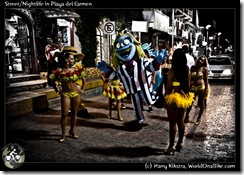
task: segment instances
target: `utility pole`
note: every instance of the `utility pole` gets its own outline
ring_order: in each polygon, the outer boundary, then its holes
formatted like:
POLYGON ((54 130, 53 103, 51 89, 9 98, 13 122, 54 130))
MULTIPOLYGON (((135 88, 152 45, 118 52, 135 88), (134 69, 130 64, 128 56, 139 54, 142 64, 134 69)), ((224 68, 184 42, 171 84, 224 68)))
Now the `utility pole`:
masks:
POLYGON ((172 10, 172 50, 174 47, 174 36, 175 26, 175 22, 174 11, 174 7, 172 10))

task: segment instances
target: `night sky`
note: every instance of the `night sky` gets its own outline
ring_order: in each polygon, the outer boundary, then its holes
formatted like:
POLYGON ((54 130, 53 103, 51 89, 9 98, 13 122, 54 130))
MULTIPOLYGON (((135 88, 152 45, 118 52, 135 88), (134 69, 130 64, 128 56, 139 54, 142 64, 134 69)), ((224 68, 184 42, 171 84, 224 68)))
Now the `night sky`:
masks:
MULTIPOLYGON (((199 15, 199 26, 204 26, 204 27, 209 24, 212 26, 213 26, 213 21, 217 22, 216 23, 216 26, 215 33, 222 32, 221 36, 224 40, 225 38, 228 39, 233 45, 233 41, 234 43, 236 37, 239 37, 240 34, 235 31, 239 31, 240 30, 236 30, 238 26, 237 24, 239 24, 239 17, 236 15, 239 15, 236 9, 232 8, 234 9, 228 8, 230 9, 224 8, 226 9, 198 9, 199 15)), ((213 32, 213 27, 212 30, 213 32)))

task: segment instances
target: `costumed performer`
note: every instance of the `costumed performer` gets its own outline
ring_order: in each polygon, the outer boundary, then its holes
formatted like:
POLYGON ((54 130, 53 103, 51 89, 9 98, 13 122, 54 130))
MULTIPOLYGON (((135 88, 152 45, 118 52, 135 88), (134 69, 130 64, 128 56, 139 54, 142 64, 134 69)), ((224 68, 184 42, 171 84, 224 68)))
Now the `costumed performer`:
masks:
POLYGON ((183 139, 185 130, 184 117, 186 109, 194 102, 194 94, 190 92, 190 71, 187 65, 187 59, 184 50, 179 48, 174 51, 172 59, 172 66, 170 70, 169 68, 165 96, 165 100, 168 118, 169 120, 169 145, 164 154, 174 154, 174 151, 181 151, 183 144, 183 139), (178 141, 176 147, 174 147, 175 138, 176 132, 176 126, 178 126, 178 141))
POLYGON ((75 128, 77 116, 77 112, 79 108, 80 100, 80 96, 81 90, 77 85, 77 83, 81 80, 82 80, 85 75, 84 69, 80 67, 72 67, 74 66, 76 61, 80 61, 84 58, 84 54, 83 53, 79 53, 75 47, 71 46, 65 46, 62 51, 58 55, 58 66, 57 70, 53 70, 51 75, 50 76, 50 77, 52 81, 53 87, 58 94, 60 94, 61 98, 60 97, 61 105, 61 125, 62 135, 60 139, 59 140, 61 143, 65 141, 67 135, 66 131, 66 127, 69 110, 70 108, 71 110, 71 120, 70 124, 71 124, 69 132, 70 137, 73 138, 78 139, 78 135, 75 132, 75 128), (60 85, 61 87, 58 86, 60 85))
POLYGON ((114 44, 113 61, 113 65, 115 70, 110 67, 103 61, 98 63, 97 66, 100 70, 104 71, 106 77, 112 80, 119 78, 123 84, 127 95, 130 94, 132 102, 134 108, 135 118, 131 123, 132 129, 136 130, 140 130, 145 120, 141 104, 142 101, 145 101, 147 105, 153 104, 156 101, 152 99, 149 87, 148 77, 147 79, 146 71, 152 72, 159 69, 162 62, 166 59, 168 55, 167 51, 163 50, 159 52, 156 52, 155 59, 150 62, 146 57, 141 45, 131 34, 127 33, 120 33, 116 38, 114 44))
POLYGON ((103 76, 104 84, 104 88, 103 95, 109 98, 109 114, 108 118, 111 118, 112 113, 112 109, 113 101, 117 102, 116 103, 117 112, 117 116, 118 120, 123 121, 123 117, 121 115, 121 100, 125 98, 127 95, 124 88, 123 84, 121 83, 119 79, 113 80, 109 80, 108 78, 104 78, 103 76))
MULTIPOLYGON (((207 62, 207 58, 205 55, 201 55, 196 61, 196 65, 192 66, 191 69, 191 93, 192 91, 195 95, 195 98, 198 97, 198 103, 197 103, 200 107, 199 113, 197 119, 195 123, 196 125, 200 124, 201 120, 205 107, 205 101, 210 95, 210 86, 208 80, 208 73, 207 62)), ((189 120, 189 114, 192 108, 193 104, 187 109, 187 110, 185 118, 185 122, 186 124, 189 120)))

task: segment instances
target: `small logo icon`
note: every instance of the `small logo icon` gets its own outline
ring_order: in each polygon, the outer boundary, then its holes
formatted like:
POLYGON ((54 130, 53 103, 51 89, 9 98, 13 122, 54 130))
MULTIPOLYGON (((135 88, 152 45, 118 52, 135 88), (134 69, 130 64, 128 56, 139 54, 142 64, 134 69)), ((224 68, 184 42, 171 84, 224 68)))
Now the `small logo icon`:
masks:
POLYGON ((12 143, 7 145, 2 149, 2 160, 5 166, 6 166, 11 169, 16 169, 20 167, 24 162, 25 160, 25 156, 24 149, 19 145, 15 143, 13 145, 12 143))

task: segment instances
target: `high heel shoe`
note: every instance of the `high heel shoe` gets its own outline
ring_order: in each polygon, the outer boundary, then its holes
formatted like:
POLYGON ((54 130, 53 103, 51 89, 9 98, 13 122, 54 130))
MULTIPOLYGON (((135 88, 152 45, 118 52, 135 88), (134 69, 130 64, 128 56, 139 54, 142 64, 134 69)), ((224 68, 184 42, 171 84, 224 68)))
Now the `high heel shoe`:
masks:
POLYGON ((64 136, 63 134, 59 140, 60 143, 63 143, 66 139, 66 134, 64 134, 64 136))
POLYGON ((201 121, 201 119, 197 119, 195 123, 193 124, 198 125, 199 125, 201 121))
POLYGON ((175 148, 175 151, 180 152, 183 147, 183 145, 181 144, 177 144, 175 148))
POLYGON ((118 120, 121 121, 123 121, 123 118, 120 116, 118 116, 118 120))
POLYGON ((175 148, 174 147, 170 147, 163 153, 166 155, 174 155, 175 148))
POLYGON ((69 130, 69 134, 71 138, 78 139, 78 135, 77 135, 74 133, 70 131, 69 130))

